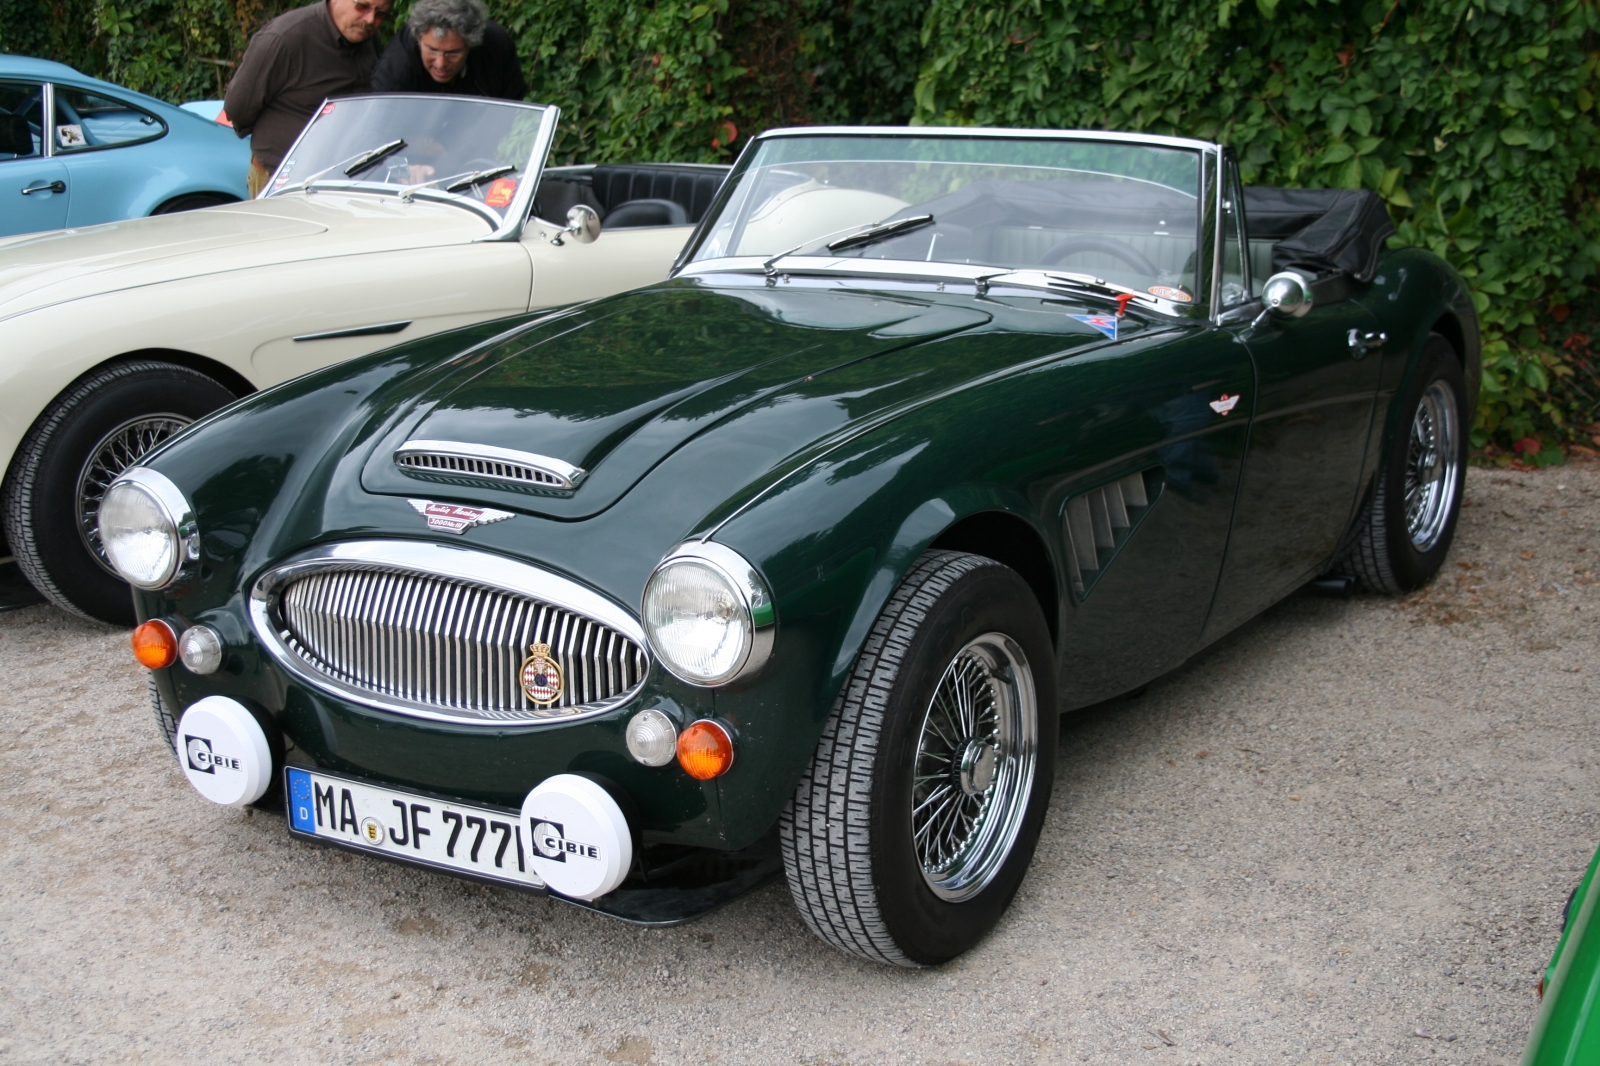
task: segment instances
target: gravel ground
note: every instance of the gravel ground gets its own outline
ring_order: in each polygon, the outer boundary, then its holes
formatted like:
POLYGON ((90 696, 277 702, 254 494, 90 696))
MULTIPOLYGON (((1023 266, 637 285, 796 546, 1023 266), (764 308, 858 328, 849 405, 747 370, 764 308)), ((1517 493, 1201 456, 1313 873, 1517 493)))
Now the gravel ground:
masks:
POLYGON ((0 656, 11 665, 0 710, 9 741, 1 754, 0 1062, 674 1063, 1515 1063, 1536 1008, 1534 986, 1558 936, 1563 902, 1600 837, 1596 717, 1600 466, 1531 473, 1473 470, 1457 548, 1436 586, 1403 600, 1293 598, 1137 697, 1067 717, 1051 814, 1034 868, 1000 929, 968 957, 936 970, 902 972, 848 959, 812 939, 775 883, 687 927, 644 931, 566 906, 291 842, 280 818, 216 808, 193 794, 159 743, 125 637, 38 606, 0 615, 0 656))

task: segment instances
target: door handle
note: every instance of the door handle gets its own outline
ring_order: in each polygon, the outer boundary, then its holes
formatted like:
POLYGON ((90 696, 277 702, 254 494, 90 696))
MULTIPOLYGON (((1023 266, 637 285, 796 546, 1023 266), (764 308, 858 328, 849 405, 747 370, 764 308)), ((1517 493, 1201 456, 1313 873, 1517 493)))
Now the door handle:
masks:
POLYGON ((1383 332, 1366 332, 1352 328, 1347 332, 1347 342, 1350 349, 1352 358, 1358 359, 1362 358, 1370 351, 1381 347, 1387 340, 1387 334, 1383 332))
POLYGON ((38 192, 65 193, 66 189, 66 183, 60 179, 51 182, 27 187, 21 190, 21 194, 25 196, 38 192))

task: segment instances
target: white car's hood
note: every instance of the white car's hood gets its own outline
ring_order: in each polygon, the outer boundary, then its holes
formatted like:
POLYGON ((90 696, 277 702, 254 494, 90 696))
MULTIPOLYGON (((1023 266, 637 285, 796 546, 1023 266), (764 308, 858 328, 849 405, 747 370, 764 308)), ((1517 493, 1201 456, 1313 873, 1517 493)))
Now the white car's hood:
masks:
POLYGON ((190 212, 128 220, 92 227, 47 232, 0 240, 0 319, 100 293, 291 262, 466 243, 491 232, 485 220, 462 207, 419 200, 405 204, 392 197, 326 192, 310 196, 295 194, 190 212))

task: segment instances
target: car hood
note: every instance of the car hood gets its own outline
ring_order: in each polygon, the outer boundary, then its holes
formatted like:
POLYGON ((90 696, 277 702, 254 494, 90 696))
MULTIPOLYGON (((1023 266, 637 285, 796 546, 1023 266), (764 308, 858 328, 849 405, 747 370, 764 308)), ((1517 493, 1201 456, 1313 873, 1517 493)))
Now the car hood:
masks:
POLYGON ((318 259, 464 243, 489 233, 486 221, 462 207, 418 200, 405 205, 392 197, 332 192, 308 196, 295 194, 207 209, 0 239, 0 320, 33 310, 102 293, 239 270, 318 259))
POLYGON ((1105 341, 1106 337, 1054 310, 1047 330, 1007 329, 1010 309, 968 295, 864 293, 820 288, 715 285, 684 278, 584 306, 469 350, 433 372, 431 381, 397 390, 394 406, 361 436, 375 443, 361 464, 361 483, 366 492, 491 506, 574 521, 608 508, 661 464, 672 463, 679 477, 718 482, 693 491, 729 498, 807 450, 1026 357, 1105 341), (502 486, 489 480, 403 470, 394 461, 397 447, 418 439, 514 450, 557 459, 585 471, 574 491, 502 486), (938 343, 974 331, 989 335, 987 344, 938 343))

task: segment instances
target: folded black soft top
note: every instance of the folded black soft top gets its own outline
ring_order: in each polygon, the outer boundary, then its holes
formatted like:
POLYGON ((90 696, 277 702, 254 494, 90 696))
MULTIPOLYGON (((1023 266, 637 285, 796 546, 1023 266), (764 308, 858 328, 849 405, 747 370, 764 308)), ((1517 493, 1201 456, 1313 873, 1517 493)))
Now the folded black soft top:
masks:
POLYGON ((1247 235, 1252 240, 1274 240, 1272 271, 1292 270, 1318 277, 1344 272, 1362 283, 1371 280, 1387 239, 1396 232, 1383 200, 1371 190, 1296 189, 1250 186, 1244 192, 1247 235))

